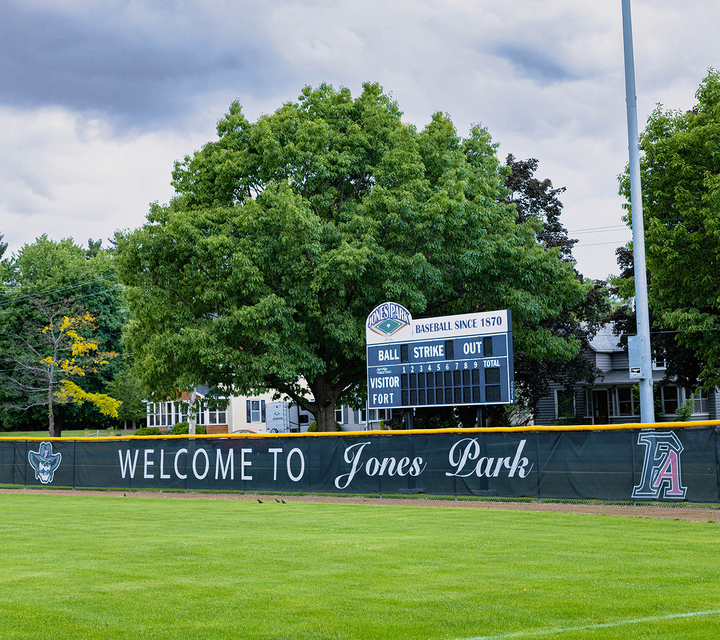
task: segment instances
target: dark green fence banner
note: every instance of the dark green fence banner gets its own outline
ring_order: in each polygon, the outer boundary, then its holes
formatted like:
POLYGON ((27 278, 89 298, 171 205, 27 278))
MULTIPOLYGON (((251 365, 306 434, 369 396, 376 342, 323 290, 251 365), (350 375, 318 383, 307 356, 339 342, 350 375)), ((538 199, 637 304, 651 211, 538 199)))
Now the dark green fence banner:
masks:
POLYGON ((323 492, 365 494, 414 494, 626 501, 685 501, 701 503, 720 503, 720 427, 697 427, 661 430, 526 432, 496 432, 468 431, 350 435, 314 437, 272 437, 152 439, 33 441, 0 440, 0 485, 91 488, 208 490, 231 491, 323 492))

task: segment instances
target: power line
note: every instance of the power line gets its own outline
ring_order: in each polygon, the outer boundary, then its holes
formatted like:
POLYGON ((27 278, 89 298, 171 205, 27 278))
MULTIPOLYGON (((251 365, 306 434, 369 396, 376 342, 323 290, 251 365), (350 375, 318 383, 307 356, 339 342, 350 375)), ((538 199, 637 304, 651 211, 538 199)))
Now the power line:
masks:
POLYGON ((585 229, 569 230, 568 233, 576 234, 581 233, 600 233, 616 231, 629 231, 629 228, 625 225, 616 225, 614 226, 610 226, 589 228, 585 229))
POLYGON ((620 240, 616 241, 612 241, 596 243, 581 243, 579 240, 578 243, 583 247, 597 246, 604 245, 621 245, 626 244, 630 240, 620 240))
MULTIPOLYGON (((112 275, 104 276, 59 287, 57 287, 17 297, 4 302, 0 302, 0 306, 10 304, 29 298, 35 298, 52 293, 79 288, 85 285, 104 281, 118 277, 114 274, 112 275)), ((8 287, 8 292, 10 293, 14 290, 8 287)))
MULTIPOLYGON (((54 306, 68 302, 72 302, 99 295, 101 295, 111 292, 110 288, 100 291, 80 296, 76 296, 71 298, 66 298, 52 302, 47 302, 45 306, 54 306)), ((0 315, 6 315, 16 313, 33 308, 33 305, 26 305, 28 306, 10 309, 0 310, 0 315)), ((115 286, 121 286, 120 283, 116 283, 115 286)))

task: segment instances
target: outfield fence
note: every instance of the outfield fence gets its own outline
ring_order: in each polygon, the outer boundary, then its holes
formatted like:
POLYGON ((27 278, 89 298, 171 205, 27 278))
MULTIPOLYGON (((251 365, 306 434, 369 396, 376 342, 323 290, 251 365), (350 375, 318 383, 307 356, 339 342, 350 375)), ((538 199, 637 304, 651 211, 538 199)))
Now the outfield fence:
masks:
POLYGON ((696 423, 673 423, 597 426, 353 432, 355 433, 204 436, 153 436, 102 438, 0 438, 0 484, 15 486, 45 486, 83 488, 117 488, 125 490, 211 490, 222 491, 378 494, 414 494, 574 500, 720 502, 720 420, 696 423))

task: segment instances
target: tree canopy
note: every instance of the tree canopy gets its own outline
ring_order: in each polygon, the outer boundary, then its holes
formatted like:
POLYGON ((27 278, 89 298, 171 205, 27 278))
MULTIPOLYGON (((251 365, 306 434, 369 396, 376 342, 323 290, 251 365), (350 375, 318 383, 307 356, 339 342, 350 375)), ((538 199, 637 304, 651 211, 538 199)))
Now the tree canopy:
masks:
MULTIPOLYGON (((707 387, 720 385, 720 73, 710 69, 696 93, 697 104, 689 111, 668 111, 659 106, 654 110, 640 139, 643 201, 647 266, 650 273, 649 298, 657 330, 676 330, 675 341, 685 349, 667 351, 676 372, 685 373, 685 378, 693 378, 693 365, 686 371, 681 359, 688 359, 688 349, 699 361, 699 377, 707 387)), ((629 180, 626 172, 621 178, 621 193, 629 200, 629 180)))
POLYGON ((305 87, 298 99, 250 124, 237 102, 217 124, 218 139, 175 165, 172 179, 177 195, 166 205, 153 204, 143 227, 117 235, 118 262, 132 314, 126 335, 150 389, 169 396, 200 383, 214 386, 221 393, 246 393, 273 388, 293 398, 315 415, 320 431, 334 428, 333 410, 338 401, 351 402, 365 391, 364 323, 369 311, 385 300, 397 301, 418 317, 511 308, 515 343, 531 358, 573 358, 580 346, 576 337, 555 335, 540 323, 584 299, 583 287, 558 248, 549 249, 535 238, 543 226, 533 215, 518 221, 515 206, 506 204, 505 175, 488 132, 478 124, 465 139, 459 137, 449 117, 437 112, 422 132, 402 121, 399 106, 376 84, 367 84, 355 100, 347 88, 305 87))
POLYGON ((43 235, 31 244, 24 245, 17 255, 3 261, 0 315, 0 420, 6 428, 29 427, 45 421, 52 435, 59 435, 65 422, 80 421, 84 426, 105 422, 103 415, 114 416, 113 404, 106 401, 104 387, 118 365, 116 357, 124 318, 112 254, 91 241, 88 251, 67 238, 57 243, 43 235))

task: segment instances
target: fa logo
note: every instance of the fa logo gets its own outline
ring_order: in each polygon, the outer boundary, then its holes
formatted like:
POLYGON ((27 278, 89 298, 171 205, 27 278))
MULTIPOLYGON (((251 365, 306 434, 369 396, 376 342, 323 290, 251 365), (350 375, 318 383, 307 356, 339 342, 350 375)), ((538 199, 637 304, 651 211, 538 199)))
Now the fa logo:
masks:
POLYGON ((54 478, 54 474, 61 462, 62 456, 60 453, 53 453, 52 448, 52 444, 48 442, 42 442, 38 451, 28 451, 28 459, 35 472, 35 479, 39 479, 41 483, 46 484, 51 483, 54 478))
POLYGON ((649 499, 658 499, 662 491, 662 497, 674 499, 685 499, 687 488, 682 486, 680 454, 684 447, 674 432, 669 432, 643 432, 639 434, 637 443, 645 447, 644 459, 640 484, 633 488, 632 498, 649 499))

